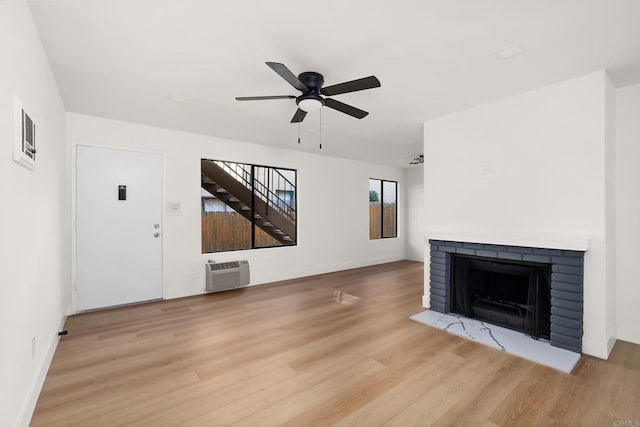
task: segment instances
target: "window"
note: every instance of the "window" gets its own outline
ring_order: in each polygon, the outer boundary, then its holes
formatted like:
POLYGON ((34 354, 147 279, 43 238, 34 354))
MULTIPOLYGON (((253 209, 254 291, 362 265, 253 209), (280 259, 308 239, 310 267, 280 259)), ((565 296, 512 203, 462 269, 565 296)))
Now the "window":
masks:
POLYGON ((370 228, 370 239, 376 239, 393 237, 397 237, 397 182, 377 179, 369 179, 369 206, 370 228))
POLYGON ((259 248, 296 245, 297 233, 296 180, 297 175, 295 170, 232 162, 202 159, 201 164, 201 205, 202 227, 202 252, 206 253, 259 248))

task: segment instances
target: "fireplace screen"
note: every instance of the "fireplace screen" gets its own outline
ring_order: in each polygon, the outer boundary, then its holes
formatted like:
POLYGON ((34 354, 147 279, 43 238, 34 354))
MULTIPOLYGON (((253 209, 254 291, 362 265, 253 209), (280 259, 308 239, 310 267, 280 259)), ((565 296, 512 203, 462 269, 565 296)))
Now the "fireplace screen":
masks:
POLYGON ((551 308, 550 293, 551 271, 550 265, 530 262, 499 260, 454 254, 452 258, 452 289, 451 310, 464 316, 481 320, 525 333, 536 338, 550 339, 550 312, 551 308))

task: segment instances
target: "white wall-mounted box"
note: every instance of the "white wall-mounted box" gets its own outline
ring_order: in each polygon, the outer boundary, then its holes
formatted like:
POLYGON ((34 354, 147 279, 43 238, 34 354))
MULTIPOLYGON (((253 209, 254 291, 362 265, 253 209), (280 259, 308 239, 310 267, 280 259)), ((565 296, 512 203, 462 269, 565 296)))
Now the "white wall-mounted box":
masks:
POLYGON ((36 151, 35 145, 36 141, 36 126, 31 116, 26 112, 20 99, 14 95, 14 141, 13 160, 16 162, 29 169, 33 169, 35 165, 36 151))

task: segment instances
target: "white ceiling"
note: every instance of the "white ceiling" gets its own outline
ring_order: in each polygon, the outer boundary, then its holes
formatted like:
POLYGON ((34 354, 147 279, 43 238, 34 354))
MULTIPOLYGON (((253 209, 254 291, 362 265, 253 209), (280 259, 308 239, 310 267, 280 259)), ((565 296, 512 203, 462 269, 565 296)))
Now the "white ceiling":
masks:
POLYGON ((322 115, 323 154, 404 166, 421 151, 424 120, 593 71, 607 68, 618 86, 640 82, 640 0, 326 0, 322 1, 292 0, 30 0, 30 5, 68 111, 318 153, 319 113, 309 114, 301 126, 302 144, 296 144, 298 128, 289 122, 296 109, 294 100, 237 102, 235 96, 300 94, 264 64, 265 60, 285 63, 295 74, 311 70, 323 73, 327 85, 375 74, 383 87, 334 97, 371 113, 361 121, 325 108, 322 115), (525 54, 506 60, 498 60, 491 52, 518 42, 524 44, 525 54))

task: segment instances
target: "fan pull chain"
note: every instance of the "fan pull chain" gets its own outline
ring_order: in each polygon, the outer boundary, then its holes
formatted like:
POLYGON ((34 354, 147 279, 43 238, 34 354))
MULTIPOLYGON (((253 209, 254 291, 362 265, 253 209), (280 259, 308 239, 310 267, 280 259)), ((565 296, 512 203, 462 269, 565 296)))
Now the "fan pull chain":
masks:
POLYGON ((322 109, 320 109, 320 119, 319 134, 320 138, 319 149, 322 149, 322 109))
POLYGON ((299 145, 301 143, 300 132, 300 127, 301 125, 299 121, 298 124, 298 139, 297 141, 299 145))

